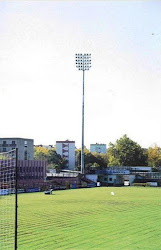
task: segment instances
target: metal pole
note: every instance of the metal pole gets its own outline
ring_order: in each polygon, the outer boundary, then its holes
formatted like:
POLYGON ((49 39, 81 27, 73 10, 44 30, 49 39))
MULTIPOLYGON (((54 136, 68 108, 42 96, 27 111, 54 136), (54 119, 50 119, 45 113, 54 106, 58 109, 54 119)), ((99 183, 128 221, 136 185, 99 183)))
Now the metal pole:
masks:
POLYGON ((85 172, 85 168, 84 151, 84 82, 85 74, 85 70, 89 70, 91 66, 91 54, 75 54, 76 58, 76 66, 78 69, 83 71, 83 90, 82 107, 82 138, 81 155, 81 173, 84 174, 85 172))
POLYGON ((17 234, 18 222, 17 224, 18 218, 18 190, 17 192, 18 186, 18 179, 17 181, 18 177, 18 150, 16 147, 16 159, 15 174, 15 250, 17 250, 17 234))
MULTIPOLYGON (((85 75, 84 65, 83 66, 83 92, 82 107, 82 141, 81 156, 81 173, 84 174, 84 73, 85 75)), ((84 62, 82 63, 84 64, 84 62)))

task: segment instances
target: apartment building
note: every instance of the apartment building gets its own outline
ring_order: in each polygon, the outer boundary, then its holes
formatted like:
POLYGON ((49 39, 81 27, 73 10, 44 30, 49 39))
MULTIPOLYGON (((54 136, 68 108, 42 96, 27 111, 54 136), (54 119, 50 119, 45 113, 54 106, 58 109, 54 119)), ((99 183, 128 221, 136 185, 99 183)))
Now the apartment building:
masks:
POLYGON ((0 153, 5 152, 7 152, 12 150, 16 148, 18 149, 18 160, 33 160, 34 158, 34 140, 32 139, 20 138, 16 138, 12 137, 14 138, 0 138, 0 153))
POLYGON ((56 150, 57 154, 58 154, 62 155, 60 156, 66 159, 67 161, 66 168, 70 170, 74 170, 75 166, 75 141, 71 141, 67 140, 65 141, 56 141, 56 150))

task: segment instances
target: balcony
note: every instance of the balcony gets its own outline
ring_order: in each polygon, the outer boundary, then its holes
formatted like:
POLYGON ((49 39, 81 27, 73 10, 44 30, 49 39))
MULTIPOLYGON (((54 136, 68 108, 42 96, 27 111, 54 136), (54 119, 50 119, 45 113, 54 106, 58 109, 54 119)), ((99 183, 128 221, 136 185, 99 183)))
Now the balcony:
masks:
POLYGON ((4 147, 8 147, 10 145, 8 144, 3 144, 0 146, 4 147))

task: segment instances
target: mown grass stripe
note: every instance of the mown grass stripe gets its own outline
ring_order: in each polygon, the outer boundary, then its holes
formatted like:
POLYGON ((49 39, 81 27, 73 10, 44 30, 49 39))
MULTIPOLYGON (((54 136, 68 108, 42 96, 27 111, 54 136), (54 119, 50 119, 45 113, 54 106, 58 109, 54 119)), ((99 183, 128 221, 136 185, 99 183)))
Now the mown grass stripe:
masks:
POLYGON ((51 250, 56 249, 108 249, 110 250, 121 249, 129 250, 140 249, 152 250, 159 249, 160 240, 159 236, 161 232, 161 189, 157 188, 149 188, 128 187, 124 188, 98 188, 58 191, 54 192, 54 195, 46 196, 42 193, 22 194, 19 197, 18 246, 20 250, 24 250, 28 249, 32 250, 45 249, 51 250), (111 191, 115 192, 114 198, 110 195, 111 191))

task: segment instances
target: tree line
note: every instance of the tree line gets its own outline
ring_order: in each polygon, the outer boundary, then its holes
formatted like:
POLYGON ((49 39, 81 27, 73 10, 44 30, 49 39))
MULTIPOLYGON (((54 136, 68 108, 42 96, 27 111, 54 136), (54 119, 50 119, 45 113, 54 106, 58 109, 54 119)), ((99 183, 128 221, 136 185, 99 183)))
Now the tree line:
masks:
MULTIPOLYGON (((153 167, 153 170, 158 171, 158 169, 161 165, 161 148, 156 145, 152 146, 147 149, 141 147, 139 144, 132 140, 126 135, 125 135, 116 141, 116 143, 109 143, 109 147, 107 149, 107 154, 99 153, 95 153, 97 152, 92 153, 86 148, 84 149, 85 161, 85 171, 96 170, 100 170, 110 166, 148 166, 153 167)), ((34 147, 34 158, 38 160, 47 160, 47 170, 51 169, 55 169, 59 171, 65 168, 67 162, 65 158, 63 158, 58 154, 56 152, 56 148, 48 149, 41 147, 34 147)), ((81 166, 81 148, 75 150, 75 157, 76 161, 75 164, 75 170, 80 170, 81 166)))

